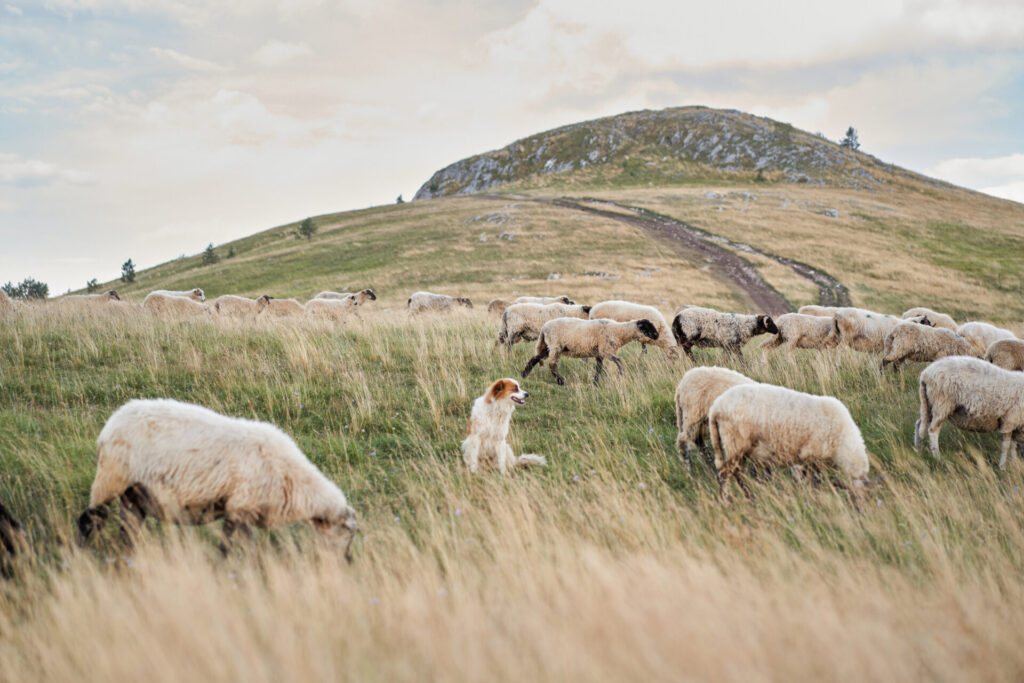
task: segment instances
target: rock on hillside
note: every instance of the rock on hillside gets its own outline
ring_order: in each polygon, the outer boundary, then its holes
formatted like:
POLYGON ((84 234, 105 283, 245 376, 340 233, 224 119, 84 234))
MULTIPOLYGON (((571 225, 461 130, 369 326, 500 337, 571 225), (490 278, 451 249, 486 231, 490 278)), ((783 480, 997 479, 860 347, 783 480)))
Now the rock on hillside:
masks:
MULTIPOLYGON (((894 169, 871 156, 841 146, 822 137, 804 132, 784 123, 731 110, 718 110, 701 107, 685 107, 653 111, 646 110, 570 125, 516 141, 505 148, 464 159, 437 172, 416 192, 415 199, 473 193, 533 176, 596 169, 613 162, 651 167, 670 159, 691 168, 696 164, 717 171, 773 174, 779 180, 873 188, 883 184, 894 169)), ((685 178, 686 171, 675 173, 665 180, 685 178)))

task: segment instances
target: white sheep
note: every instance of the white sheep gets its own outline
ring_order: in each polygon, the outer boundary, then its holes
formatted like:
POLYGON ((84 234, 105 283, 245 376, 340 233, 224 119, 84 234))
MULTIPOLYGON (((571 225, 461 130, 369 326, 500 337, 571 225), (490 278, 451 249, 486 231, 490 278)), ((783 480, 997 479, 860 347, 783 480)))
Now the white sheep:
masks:
POLYGON ((895 370, 907 361, 920 362, 931 362, 947 356, 963 356, 980 357, 971 343, 948 328, 932 327, 906 322, 896 325, 886 337, 881 365, 882 369, 891 364, 895 370))
POLYGON ((340 489, 309 462, 290 437, 269 423, 224 416, 203 407, 168 399, 132 400, 117 410, 107 421, 97 440, 97 472, 91 488, 90 505, 78 519, 78 527, 85 540, 106 521, 108 504, 119 497, 128 542, 147 514, 163 521, 197 525, 224 519, 222 551, 226 554, 233 532, 239 530, 248 535, 249 524, 265 529, 301 522, 312 523, 324 536, 345 533, 350 541, 358 529, 354 512, 340 489))
POLYGON ((1004 468, 1011 445, 1015 440, 1018 455, 1024 454, 1024 374, 1006 370, 979 359, 963 357, 948 357, 934 362, 922 371, 919 380, 920 416, 915 426, 914 447, 918 450, 927 432, 933 457, 939 458, 939 433, 944 422, 948 420, 961 429, 971 431, 999 431, 1003 437, 998 467, 1004 468))
POLYGON ((720 347, 742 360, 742 347, 754 336, 766 333, 777 333, 778 329, 770 315, 748 315, 720 312, 713 309, 693 306, 679 311, 673 319, 672 330, 677 342, 691 360, 695 360, 692 351, 692 347, 720 347))
POLYGON ((785 344, 786 358, 792 360, 792 349, 828 349, 836 346, 832 336, 833 320, 829 317, 797 313, 787 313, 773 319, 778 331, 770 338, 761 344, 763 356, 766 360, 771 351, 785 344))
POLYGON ((999 328, 988 323, 980 322, 968 322, 958 328, 957 333, 968 340, 978 352, 978 356, 983 357, 991 343, 1003 339, 1013 339, 1017 336, 1012 332, 1003 328, 999 328))
POLYGON ((313 298, 318 299, 323 299, 346 300, 355 305, 362 305, 367 301, 378 299, 372 289, 367 288, 354 293, 345 293, 329 291, 321 291, 313 298))
POLYGON ((798 309, 797 313, 804 315, 831 318, 840 307, 813 305, 805 305, 798 309))
POLYGON ((143 307, 156 314, 186 317, 196 317, 210 315, 211 309, 205 305, 189 298, 150 293, 143 302, 143 307))
POLYGON ((596 358, 596 371, 592 381, 598 385, 603 368, 603 360, 607 358, 615 363, 621 376, 623 369, 621 359, 615 355, 620 348, 631 341, 657 341, 658 330, 651 321, 644 319, 622 322, 605 319, 583 320, 572 318, 557 318, 544 323, 540 330, 534 355, 523 370, 522 377, 526 378, 534 366, 549 357, 549 368, 560 386, 566 382, 558 372, 557 363, 562 354, 571 358, 596 358))
POLYGON ((88 294, 66 295, 60 298, 58 302, 63 304, 82 305, 107 305, 112 302, 121 300, 117 291, 112 289, 103 293, 93 294, 88 294))
POLYGON ((306 309, 304 305, 295 299, 278 299, 265 295, 256 300, 259 308, 258 316, 265 318, 272 317, 283 317, 297 315, 302 315, 306 309))
POLYGON ((1024 370, 1024 341, 1017 339, 1001 339, 990 344, 985 355, 985 360, 1006 370, 1015 371, 1024 370))
POLYGON ((519 296, 510 303, 516 304, 521 303, 527 303, 546 304, 559 303, 569 305, 575 304, 575 302, 565 295, 559 295, 561 296, 548 297, 526 296, 519 296))
POLYGON ((204 291, 200 288, 194 288, 190 290, 155 290, 150 294, 160 294, 170 296, 186 297, 194 300, 198 302, 205 302, 206 299, 204 291))
POLYGON ((565 317, 588 319, 590 306, 560 304, 538 304, 526 303, 510 305, 502 314, 498 335, 495 346, 503 344, 509 349, 520 340, 534 341, 538 338, 541 327, 547 322, 554 319, 565 317))
POLYGON ((488 313, 498 314, 499 315, 505 311, 512 302, 501 298, 496 298, 489 301, 487 308, 488 313))
POLYGON ((306 302, 304 309, 307 316, 311 317, 336 321, 344 320, 347 316, 356 314, 357 305, 353 299, 319 299, 315 298, 306 302))
MULTIPOLYGON (((665 352, 670 358, 679 358, 678 347, 669 326, 661 312, 656 307, 618 300, 609 300, 593 305, 589 313, 591 319, 605 318, 623 322, 641 319, 646 319, 652 322, 658 330, 659 336, 655 344, 665 352)), ((641 343, 641 353, 646 353, 647 343, 641 343)))
POLYGON ((226 294, 216 298, 213 303, 213 308, 220 316, 233 317, 254 318, 259 312, 261 308, 260 303, 260 299, 252 299, 236 295, 226 294))
POLYGON ((423 291, 419 291, 411 295, 407 302, 408 310, 413 314, 429 311, 447 311, 458 305, 472 308, 472 303, 470 299, 466 297, 454 297, 442 294, 437 294, 423 291))
POLYGON ((727 390, 741 384, 755 383, 753 380, 738 372, 722 367, 695 367, 686 372, 678 384, 675 393, 675 402, 678 434, 676 444, 688 470, 692 470, 690 450, 695 447, 702 451, 706 450, 706 440, 708 436, 708 416, 711 406, 715 399, 727 390))
POLYGON ((957 332, 958 326, 952 317, 924 307, 915 307, 904 312, 901 317, 904 319, 914 318, 923 316, 928 318, 932 325, 936 327, 945 328, 957 332))
POLYGON ((743 384, 727 390, 714 401, 709 412, 709 427, 722 496, 727 497, 726 485, 730 477, 735 476, 746 492, 742 468, 748 458, 772 465, 787 465, 835 468, 844 474, 856 488, 865 485, 869 467, 869 461, 861 433, 845 405, 833 397, 812 395, 777 386, 762 384, 743 384))
POLYGON ((885 339, 895 326, 904 322, 930 325, 930 321, 924 316, 915 317, 904 320, 891 315, 883 314, 865 309, 850 307, 844 307, 835 312, 833 319, 833 329, 828 343, 837 345, 841 343, 857 351, 882 354, 885 346, 885 339))

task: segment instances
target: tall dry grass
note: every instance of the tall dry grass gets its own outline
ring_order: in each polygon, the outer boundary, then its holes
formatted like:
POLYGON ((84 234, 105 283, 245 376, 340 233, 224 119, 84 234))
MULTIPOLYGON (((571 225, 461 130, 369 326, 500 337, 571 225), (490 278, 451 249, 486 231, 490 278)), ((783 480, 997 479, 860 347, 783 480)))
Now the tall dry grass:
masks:
MULTIPOLYGON (((752 343, 744 371, 756 379, 840 397, 849 407, 885 480, 853 509, 844 492, 798 483, 783 473, 754 483, 755 498, 720 506, 713 472, 699 463, 690 477, 675 452, 672 389, 689 364, 627 349, 625 377, 610 371, 600 389, 589 385, 590 363, 565 360, 566 387, 557 387, 543 368, 525 383, 532 400, 513 417, 513 446, 549 456, 549 468, 469 477, 457 451, 471 402, 492 379, 519 371, 532 351, 522 343, 509 356, 492 348, 497 321, 478 311, 408 320, 404 314, 365 315, 340 326, 301 321, 181 323, 132 314, 114 318, 39 310, 21 314, 1 327, 0 496, 25 522, 38 556, 0 590, 0 680, 258 680, 348 678, 379 680, 633 679, 790 680, 797 678, 884 680, 1019 680, 1023 674, 1021 463, 994 470, 996 438, 947 430, 938 464, 908 447, 916 406, 916 371, 882 375, 874 358, 847 352, 838 365, 816 352, 798 352, 792 365, 779 352, 763 365, 752 343), (255 545, 221 561, 212 538, 217 528, 181 531, 153 524, 133 558, 122 556, 114 523, 88 550, 74 548, 73 519, 86 503, 98 431, 109 414, 128 398, 157 395, 191 400, 230 414, 265 419, 280 425, 349 496, 365 529, 351 567, 302 528, 258 534, 255 545)), ((725 362, 717 351, 707 351, 702 362, 725 362)))

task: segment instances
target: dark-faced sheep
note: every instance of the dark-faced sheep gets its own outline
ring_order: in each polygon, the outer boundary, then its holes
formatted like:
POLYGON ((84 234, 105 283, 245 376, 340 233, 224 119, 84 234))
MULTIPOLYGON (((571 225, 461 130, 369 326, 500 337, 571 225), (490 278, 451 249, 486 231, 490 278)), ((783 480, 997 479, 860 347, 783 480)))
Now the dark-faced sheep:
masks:
POLYGON ((194 288, 190 290, 155 290, 150 294, 161 294, 167 296, 172 296, 185 297, 201 303, 205 301, 205 294, 201 288, 194 288))
POLYGON ((931 327, 908 322, 897 324, 886 337, 881 365, 882 369, 891 364, 894 369, 898 369, 906 361, 920 362, 931 362, 947 356, 961 356, 980 357, 973 345, 969 341, 947 328, 931 327))
POLYGON ((958 328, 957 323, 949 316, 924 307, 915 307, 904 312, 901 317, 904 319, 923 317, 927 317, 933 326, 941 328, 945 328, 956 332, 958 328))
POLYGON ((472 303, 470 299, 466 297, 454 297, 446 295, 420 291, 415 293, 410 296, 407 302, 407 306, 410 313, 415 314, 430 311, 440 312, 441 311, 448 311, 459 305, 472 309, 472 303))
POLYGON ((796 313, 788 313, 773 319, 777 329, 775 335, 761 344, 763 356, 766 360, 771 351, 785 344, 787 359, 792 360, 792 350, 797 349, 828 349, 836 346, 831 334, 833 326, 832 318, 828 317, 796 313))
POLYGON ((699 307, 690 307, 679 311, 673 319, 672 330, 677 342, 691 360, 695 360, 691 349, 695 347, 719 347, 742 360, 742 348, 752 337, 767 333, 775 334, 779 331, 772 318, 767 315, 748 315, 720 312, 712 309, 699 307))
POLYGON ((621 347, 632 341, 655 341, 659 338, 657 329, 651 321, 644 319, 627 322, 619 322, 606 319, 586 320, 571 318, 557 318, 546 323, 541 327, 534 355, 523 370, 522 377, 526 378, 535 365, 549 357, 549 367, 559 385, 564 385, 565 381, 558 371, 557 364, 560 357, 564 355, 571 358, 595 358, 596 370, 593 381, 596 386, 599 382, 603 368, 603 361, 607 358, 615 363, 621 376, 623 372, 622 361, 616 354, 621 347))
MULTIPOLYGON (((671 358, 679 358, 678 348, 669 326, 661 312, 656 307, 618 300, 609 300, 593 305, 589 313, 590 319, 597 319, 604 318, 624 322, 641 319, 650 320, 658 330, 659 336, 655 344, 660 348, 671 358)), ((646 353, 647 345, 641 341, 641 353, 646 353)))
POLYGON ((539 304, 525 303, 511 305, 503 312, 495 347, 504 344, 508 350, 520 340, 532 341, 538 339, 541 327, 547 322, 554 319, 566 317, 588 319, 591 307, 582 305, 552 304, 539 304))
POLYGON ((886 338, 895 326, 904 322, 932 326, 927 317, 922 316, 904 319, 859 308, 848 307, 837 310, 833 318, 833 329, 828 343, 845 345, 857 351, 880 354, 884 352, 886 338))

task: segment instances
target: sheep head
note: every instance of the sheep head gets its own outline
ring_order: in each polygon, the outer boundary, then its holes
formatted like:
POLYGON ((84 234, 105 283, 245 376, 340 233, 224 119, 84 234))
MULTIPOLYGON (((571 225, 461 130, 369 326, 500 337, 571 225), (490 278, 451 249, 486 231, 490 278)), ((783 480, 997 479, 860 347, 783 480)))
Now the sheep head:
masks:
POLYGON ((195 288, 191 293, 195 299, 201 302, 205 302, 206 298, 203 290, 199 288, 195 288))
POLYGON ((257 300, 257 306, 259 312, 266 308, 269 304, 273 297, 266 295, 261 295, 257 300))
POLYGON ((473 306, 470 298, 466 297, 458 297, 457 299, 458 303, 467 307, 472 308, 473 306))
POLYGON ((583 312, 589 316, 592 307, 587 305, 582 305, 581 308, 583 312))
POLYGON ((108 298, 112 300, 115 300, 120 301, 120 298, 118 293, 116 290, 112 289, 113 290, 110 290, 106 293, 108 298))
POLYGON ((757 318, 755 328, 755 335, 765 333, 778 334, 778 329, 771 317, 767 315, 758 315, 757 318))
POLYGON ((377 298, 376 294, 370 289, 368 288, 361 291, 360 294, 371 300, 376 300, 377 298))
POLYGON ((355 512, 352 507, 346 503, 337 510, 333 510, 327 515, 315 517, 311 520, 313 525, 319 533, 321 538, 331 544, 336 544, 340 542, 345 542, 344 557, 348 563, 352 563, 351 547, 355 537, 360 531, 355 512))
POLYGON ((637 321, 637 326, 641 333, 653 340, 657 340, 659 337, 659 332, 653 323, 645 318, 637 321))
POLYGON ((562 296, 560 299, 561 302, 567 305, 574 305, 574 301, 570 300, 568 296, 562 296))

